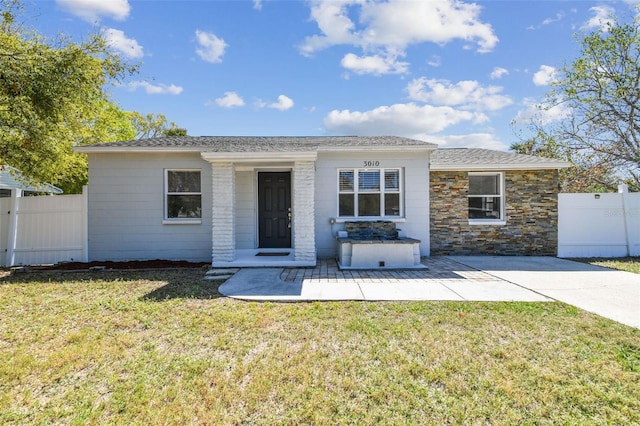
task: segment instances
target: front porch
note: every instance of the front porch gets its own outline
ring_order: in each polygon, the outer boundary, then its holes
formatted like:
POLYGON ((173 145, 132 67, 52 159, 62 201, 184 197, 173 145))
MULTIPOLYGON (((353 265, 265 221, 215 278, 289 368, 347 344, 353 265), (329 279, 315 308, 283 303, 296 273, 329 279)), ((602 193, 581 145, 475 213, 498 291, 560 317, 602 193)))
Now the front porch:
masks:
POLYGON ((259 159, 246 154, 242 157, 231 157, 205 152, 201 156, 212 164, 212 267, 307 267, 316 265, 314 188, 315 184, 315 166, 316 154, 307 152, 262 154, 259 159), (278 182, 269 183, 265 177, 278 177, 278 182))
POLYGON ((234 260, 229 262, 219 261, 213 261, 212 266, 216 268, 239 267, 255 268, 264 267, 280 267, 293 268, 316 267, 316 260, 305 262, 300 260, 296 260, 295 255, 295 250, 291 249, 278 249, 272 248, 270 249, 236 249, 234 255, 234 260))

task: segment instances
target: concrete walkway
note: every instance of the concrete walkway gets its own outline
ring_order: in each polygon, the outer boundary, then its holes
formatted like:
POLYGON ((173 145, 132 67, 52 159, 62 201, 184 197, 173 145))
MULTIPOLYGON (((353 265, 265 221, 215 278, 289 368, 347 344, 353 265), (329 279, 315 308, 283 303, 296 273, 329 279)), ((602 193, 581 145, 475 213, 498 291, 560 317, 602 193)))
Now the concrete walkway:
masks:
POLYGON ((608 269, 551 257, 530 257, 452 256, 424 258, 423 262, 429 269, 406 271, 340 271, 332 260, 321 260, 316 268, 243 268, 219 287, 219 291, 226 296, 245 300, 278 301, 359 300, 375 301, 390 300, 509 301, 545 301, 558 300, 640 329, 640 275, 608 269))
POLYGON ((492 276, 518 285, 554 299, 636 328, 640 328, 640 275, 551 257, 518 257, 468 256, 455 256, 450 259, 475 269, 479 269, 492 276))

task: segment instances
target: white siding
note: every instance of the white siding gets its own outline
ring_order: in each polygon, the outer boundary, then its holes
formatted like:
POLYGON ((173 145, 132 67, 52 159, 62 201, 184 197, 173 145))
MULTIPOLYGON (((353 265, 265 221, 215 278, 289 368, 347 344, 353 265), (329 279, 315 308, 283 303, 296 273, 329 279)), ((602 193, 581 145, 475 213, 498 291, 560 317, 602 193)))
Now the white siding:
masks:
POLYGON ((256 208, 255 171, 238 171, 236 174, 236 249, 253 249, 257 247, 256 236, 256 208))
POLYGON ((385 152, 364 152, 359 153, 320 153, 316 165, 315 200, 316 216, 315 220, 317 255, 322 258, 337 256, 337 244, 335 240, 336 231, 343 229, 343 225, 339 223, 331 225, 330 220, 338 216, 337 177, 337 168, 362 168, 365 161, 379 161, 379 168, 402 168, 404 172, 404 218, 396 226, 406 232, 407 236, 421 240, 420 249, 421 256, 429 256, 429 159, 427 153, 385 152))
POLYGON ((108 154, 90 155, 89 162, 89 260, 115 260, 160 259, 200 261, 211 261, 211 200, 212 188, 211 165, 200 157, 199 153, 184 154, 108 154), (181 169, 200 169, 202 188, 202 224, 163 224, 164 214, 164 169, 181 169))

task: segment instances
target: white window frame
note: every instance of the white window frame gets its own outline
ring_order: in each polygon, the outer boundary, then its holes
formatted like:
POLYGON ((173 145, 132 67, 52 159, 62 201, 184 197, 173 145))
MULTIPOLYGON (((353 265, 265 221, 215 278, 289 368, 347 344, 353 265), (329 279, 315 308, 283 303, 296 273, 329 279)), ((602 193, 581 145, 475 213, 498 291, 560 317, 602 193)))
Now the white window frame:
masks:
MULTIPOLYGON (((470 187, 470 181, 472 176, 498 176, 500 205, 499 204, 500 212, 500 218, 496 219, 481 219, 468 217, 469 224, 474 225, 506 225, 506 210, 505 176, 504 172, 468 172, 468 181, 470 187)), ((468 198, 480 198, 487 197, 495 198, 496 194, 478 195, 471 195, 467 194, 467 213, 468 211, 468 198)))
POLYGON ((168 218, 168 201, 169 195, 200 195, 201 211, 201 217, 202 215, 202 169, 176 168, 170 168, 168 169, 164 169, 164 174, 163 205, 164 203, 163 212, 163 224, 202 224, 202 217, 196 218, 168 218), (200 175, 200 192, 169 192, 169 183, 168 181, 170 172, 198 172, 200 175))
POLYGON ((379 168, 339 168, 337 171, 337 181, 336 185, 337 191, 337 213, 336 218, 344 220, 378 220, 382 219, 395 220, 404 218, 404 169, 401 167, 381 167, 379 168), (380 215, 376 216, 358 216, 359 207, 358 200, 358 194, 373 194, 371 193, 380 195, 380 215), (377 191, 359 191, 359 172, 364 171, 378 171, 380 174, 380 189, 377 191), (399 215, 384 215, 385 209, 385 193, 394 194, 398 194, 399 198, 399 215), (354 216, 340 216, 340 195, 350 194, 353 196, 354 212, 354 216), (398 171, 399 179, 399 187, 397 191, 393 190, 387 191, 385 187, 385 171, 398 171), (354 186, 353 191, 340 191, 340 172, 353 172, 354 178, 354 186))

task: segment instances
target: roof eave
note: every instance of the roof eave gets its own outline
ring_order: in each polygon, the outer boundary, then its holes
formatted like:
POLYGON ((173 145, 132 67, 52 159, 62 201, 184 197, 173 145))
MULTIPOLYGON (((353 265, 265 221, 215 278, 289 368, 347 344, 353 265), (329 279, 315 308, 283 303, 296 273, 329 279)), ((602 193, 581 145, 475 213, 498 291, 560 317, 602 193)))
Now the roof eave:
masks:
POLYGON ((155 153, 195 152, 199 153, 205 150, 201 147, 142 147, 120 146, 77 146, 73 148, 75 152, 82 153, 155 153))
POLYGON ((383 151, 385 152, 410 150, 420 152, 436 151, 437 145, 424 146, 420 145, 382 145, 384 146, 376 145, 358 145, 354 146, 318 146, 318 152, 342 152, 375 151, 383 151))
POLYGON ((502 171, 507 170, 511 171, 516 170, 543 170, 569 168, 572 165, 570 163, 560 162, 555 163, 539 164, 465 164, 438 165, 430 164, 430 170, 435 171, 502 171))

